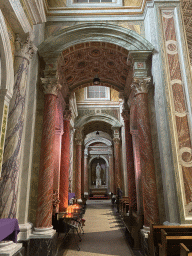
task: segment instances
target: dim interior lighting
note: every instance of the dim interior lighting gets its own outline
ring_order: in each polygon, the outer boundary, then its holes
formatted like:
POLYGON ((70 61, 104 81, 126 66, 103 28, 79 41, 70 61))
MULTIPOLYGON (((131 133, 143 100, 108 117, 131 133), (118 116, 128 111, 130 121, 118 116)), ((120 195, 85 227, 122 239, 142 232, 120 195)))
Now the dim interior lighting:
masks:
POLYGON ((96 75, 93 80, 93 85, 99 85, 100 84, 100 80, 98 76, 99 75, 96 75))
POLYGON ((98 132, 97 130, 96 135, 99 135, 99 131, 98 132))

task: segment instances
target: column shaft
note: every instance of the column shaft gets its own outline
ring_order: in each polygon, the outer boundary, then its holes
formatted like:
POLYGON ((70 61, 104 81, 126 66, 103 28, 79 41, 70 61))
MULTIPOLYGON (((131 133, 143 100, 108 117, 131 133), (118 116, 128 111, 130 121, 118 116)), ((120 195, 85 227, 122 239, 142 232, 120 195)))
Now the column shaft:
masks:
POLYGON ((77 143, 76 146, 76 164, 75 181, 75 191, 76 199, 81 199, 81 171, 82 163, 81 165, 82 151, 82 147, 81 143, 77 143))
POLYGON ((121 188, 121 163, 120 158, 121 160, 120 153, 120 139, 115 138, 113 139, 114 141, 114 149, 115 155, 114 153, 115 163, 115 183, 116 189, 119 188, 121 188))
POLYGON ((88 168, 88 156, 86 155, 84 155, 84 194, 85 192, 87 196, 88 195, 89 183, 88 185, 89 181, 88 168))
MULTIPOLYGON (((61 140, 62 136, 61 135, 61 131, 57 130, 55 132, 55 144, 54 151, 55 153, 54 158, 54 171, 53 188, 53 192, 59 195, 60 177, 60 171, 61 153, 61 140)), ((57 212, 59 212, 59 204, 56 204, 55 207, 54 211, 57 212)))
POLYGON ((137 120, 139 139, 140 152, 143 184, 143 196, 144 218, 144 224, 149 227, 150 222, 157 223, 159 222, 159 217, 157 197, 156 179, 155 174, 154 157, 153 159, 152 141, 150 127, 148 107, 148 100, 147 93, 140 93, 136 95, 137 111, 137 120))
POLYGON ((114 188, 114 182, 113 167, 113 156, 111 155, 109 155, 109 188, 112 194, 113 193, 114 194, 115 193, 114 188))
POLYGON ((23 131, 24 122, 25 106, 26 90, 28 74, 29 60, 34 52, 31 42, 28 37, 22 48, 18 38, 16 41, 16 52, 14 68, 15 68, 15 78, 13 91, 13 95, 10 101, 8 118, 7 127, 6 138, 4 146, 4 150, 2 170, 2 181, 0 181, 0 192, 1 196, 0 209, 0 218, 16 218, 18 192, 19 176, 21 160, 21 147, 23 131))
POLYGON ((62 138, 61 160, 60 182, 60 203, 59 208, 60 212, 63 212, 68 206, 68 199, 69 181, 69 176, 70 158, 70 121, 65 119, 64 122, 64 132, 62 138))
MULTIPOLYGON (((127 168, 128 186, 129 203, 130 211, 132 210, 136 211, 137 207, 136 196, 135 175, 134 164, 133 152, 132 137, 130 133, 130 117, 126 116, 126 118, 124 115, 125 132, 126 150, 127 168)), ((128 115, 127 112, 126 114, 128 115)))
POLYGON ((54 160, 55 130, 55 124, 56 120, 55 116, 56 108, 56 95, 50 94, 45 94, 45 98, 43 122, 43 129, 41 146, 40 167, 39 175, 38 196, 38 205, 36 219, 36 227, 51 227, 52 223, 52 211, 53 207, 52 203, 53 197, 53 178, 54 160))

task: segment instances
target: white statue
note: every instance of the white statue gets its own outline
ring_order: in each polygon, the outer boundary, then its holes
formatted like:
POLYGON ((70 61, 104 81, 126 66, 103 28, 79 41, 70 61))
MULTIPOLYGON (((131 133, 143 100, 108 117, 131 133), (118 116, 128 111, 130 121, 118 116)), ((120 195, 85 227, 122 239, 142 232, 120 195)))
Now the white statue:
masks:
POLYGON ((99 179, 100 179, 100 176, 101 168, 99 164, 100 163, 97 163, 96 170, 96 178, 99 179))

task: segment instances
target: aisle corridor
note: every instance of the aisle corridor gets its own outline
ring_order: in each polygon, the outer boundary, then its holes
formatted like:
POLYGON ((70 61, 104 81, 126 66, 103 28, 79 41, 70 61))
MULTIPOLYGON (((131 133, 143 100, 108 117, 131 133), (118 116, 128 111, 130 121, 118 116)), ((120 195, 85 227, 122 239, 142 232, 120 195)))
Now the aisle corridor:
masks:
POLYGON ((116 218, 113 210, 111 206, 111 200, 103 201, 95 201, 87 200, 87 208, 84 217, 86 221, 84 229, 85 233, 83 236, 82 242, 79 243, 80 247, 80 251, 76 251, 76 247, 72 242, 68 249, 67 248, 62 256, 99 256, 103 255, 108 256, 134 256, 134 255, 127 242, 125 238, 124 231, 123 227, 120 221, 116 218))

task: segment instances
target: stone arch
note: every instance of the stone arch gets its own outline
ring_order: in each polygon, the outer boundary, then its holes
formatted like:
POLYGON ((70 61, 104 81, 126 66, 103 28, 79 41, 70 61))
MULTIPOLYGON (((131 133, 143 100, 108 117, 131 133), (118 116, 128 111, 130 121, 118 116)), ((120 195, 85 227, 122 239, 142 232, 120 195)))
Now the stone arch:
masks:
POLYGON ((111 141, 105 138, 99 137, 101 138, 95 138, 97 137, 90 139, 85 143, 85 148, 89 147, 89 145, 91 145, 93 143, 99 142, 105 144, 109 147, 113 145, 112 144, 111 141))
POLYGON ((11 96, 13 92, 14 78, 13 58, 9 37, 6 24, 4 18, 3 14, 0 9, 0 46, 1 66, 1 79, 0 90, 6 90, 6 93, 9 92, 10 96, 11 96))
POLYGON ((111 125, 112 126, 116 127, 120 127, 122 126, 120 122, 115 118, 109 115, 105 114, 96 114, 94 115, 88 115, 84 116, 78 120, 77 121, 75 125, 75 128, 83 127, 86 124, 94 121, 98 121, 105 122, 111 125))
POLYGON ((122 47, 128 50, 137 51, 137 50, 142 51, 148 51, 152 52, 154 48, 152 44, 150 43, 144 38, 137 33, 126 28, 121 27, 113 24, 99 23, 83 23, 85 24, 80 24, 65 28, 55 33, 47 39, 39 46, 39 50, 40 54, 44 57, 54 57, 59 56, 61 52, 73 45, 78 44, 85 42, 92 41, 96 41, 112 43, 122 47))
MULTIPOLYGON (((92 156, 89 161, 89 165, 88 163, 89 169, 91 164, 91 163, 94 159, 98 157, 99 156, 92 156)), ((101 155, 99 157, 103 159, 103 161, 104 159, 107 165, 107 167, 109 167, 109 163, 107 159, 105 158, 107 157, 105 157, 101 155)))

